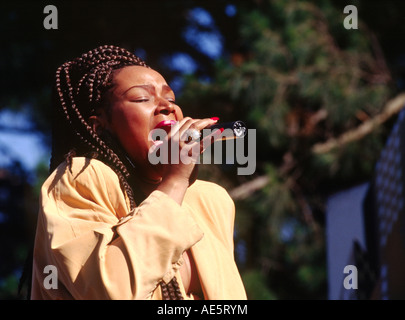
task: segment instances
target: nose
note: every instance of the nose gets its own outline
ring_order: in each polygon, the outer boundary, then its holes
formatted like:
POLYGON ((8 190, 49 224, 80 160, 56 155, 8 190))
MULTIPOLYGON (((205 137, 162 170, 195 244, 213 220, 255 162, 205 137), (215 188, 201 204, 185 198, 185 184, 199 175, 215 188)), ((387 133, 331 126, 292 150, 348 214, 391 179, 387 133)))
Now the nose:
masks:
POLYGON ((175 112, 175 107, 174 103, 171 102, 166 99, 160 98, 159 97, 158 105, 155 111, 155 114, 161 114, 168 115, 175 112))

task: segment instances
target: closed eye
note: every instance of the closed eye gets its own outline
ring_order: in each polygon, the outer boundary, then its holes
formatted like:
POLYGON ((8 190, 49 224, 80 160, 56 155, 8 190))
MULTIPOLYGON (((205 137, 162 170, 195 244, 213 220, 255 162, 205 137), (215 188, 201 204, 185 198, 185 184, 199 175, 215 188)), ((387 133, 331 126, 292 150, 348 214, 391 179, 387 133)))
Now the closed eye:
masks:
POLYGON ((143 102, 147 102, 150 100, 146 98, 141 98, 139 99, 133 99, 129 101, 139 103, 143 102))

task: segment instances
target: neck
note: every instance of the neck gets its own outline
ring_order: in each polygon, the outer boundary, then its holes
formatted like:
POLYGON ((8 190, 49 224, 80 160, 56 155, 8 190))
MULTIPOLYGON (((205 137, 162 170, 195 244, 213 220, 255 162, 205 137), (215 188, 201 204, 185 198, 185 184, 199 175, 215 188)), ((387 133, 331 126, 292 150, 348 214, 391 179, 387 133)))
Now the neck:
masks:
POLYGON ((139 174, 139 172, 136 172, 132 177, 132 181, 131 186, 132 184, 133 191, 136 195, 137 200, 136 198, 137 205, 138 205, 155 190, 157 189, 160 184, 162 180, 162 178, 161 177, 157 178, 152 178, 144 176, 139 174))

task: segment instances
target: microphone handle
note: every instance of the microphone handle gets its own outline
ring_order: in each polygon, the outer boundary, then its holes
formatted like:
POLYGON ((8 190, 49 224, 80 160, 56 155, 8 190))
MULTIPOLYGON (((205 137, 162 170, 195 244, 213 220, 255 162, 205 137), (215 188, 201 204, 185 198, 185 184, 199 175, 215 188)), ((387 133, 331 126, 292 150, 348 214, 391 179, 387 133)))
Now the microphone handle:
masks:
POLYGON ((247 128, 244 122, 239 120, 230 122, 222 123, 218 123, 213 125, 208 128, 211 129, 222 129, 226 130, 225 134, 222 136, 222 140, 236 139, 245 137, 247 133, 247 128), (233 135, 228 133, 230 132, 234 133, 233 134, 233 135), (226 129, 231 129, 231 131, 230 130, 226 129))

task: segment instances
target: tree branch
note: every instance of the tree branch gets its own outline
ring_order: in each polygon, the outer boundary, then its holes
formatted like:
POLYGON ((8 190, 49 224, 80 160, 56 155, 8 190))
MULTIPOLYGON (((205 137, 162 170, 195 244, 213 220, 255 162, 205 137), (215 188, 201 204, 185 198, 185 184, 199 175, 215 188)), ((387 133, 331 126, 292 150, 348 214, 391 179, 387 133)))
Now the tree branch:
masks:
POLYGON ((379 126, 385 122, 394 115, 400 112, 404 108, 405 104, 405 92, 387 102, 383 111, 383 112, 372 118, 364 122, 356 128, 348 131, 336 138, 332 138, 323 143, 319 143, 315 144, 312 148, 312 152, 316 154, 321 154, 326 153, 337 147, 340 147, 351 142, 359 140, 365 136, 369 134, 379 126))
MULTIPOLYGON (((337 138, 333 138, 323 143, 315 144, 312 148, 312 153, 320 154, 328 152, 334 148, 341 146, 353 141, 359 140, 368 134, 370 134, 374 129, 382 124, 394 115, 400 112, 405 107, 405 94, 404 92, 386 103, 382 113, 366 121, 356 128, 344 133, 337 138)), ((269 177, 265 175, 258 177, 235 188, 229 192, 230 196, 235 200, 241 200, 245 199, 258 190, 264 187, 269 181, 269 177)))
POLYGON ((269 178, 267 175, 263 175, 256 178, 248 182, 244 183, 237 187, 233 189, 229 192, 230 196, 235 200, 241 200, 245 199, 255 192, 256 191, 262 188, 269 182, 269 178))

